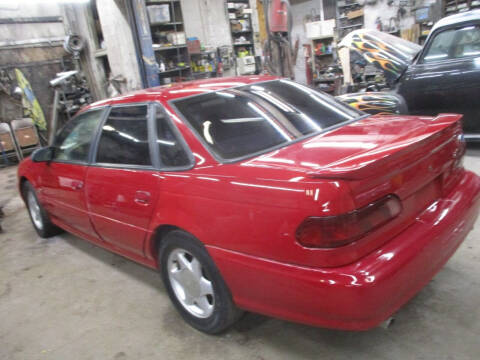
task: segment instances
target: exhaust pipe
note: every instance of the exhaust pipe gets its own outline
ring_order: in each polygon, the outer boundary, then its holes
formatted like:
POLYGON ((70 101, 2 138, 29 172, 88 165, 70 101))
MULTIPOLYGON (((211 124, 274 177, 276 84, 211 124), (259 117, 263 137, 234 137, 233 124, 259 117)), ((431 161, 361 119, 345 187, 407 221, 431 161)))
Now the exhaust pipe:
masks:
POLYGON ((395 320, 396 319, 392 316, 387 319, 380 324, 380 327, 384 329, 388 329, 394 324, 395 320))

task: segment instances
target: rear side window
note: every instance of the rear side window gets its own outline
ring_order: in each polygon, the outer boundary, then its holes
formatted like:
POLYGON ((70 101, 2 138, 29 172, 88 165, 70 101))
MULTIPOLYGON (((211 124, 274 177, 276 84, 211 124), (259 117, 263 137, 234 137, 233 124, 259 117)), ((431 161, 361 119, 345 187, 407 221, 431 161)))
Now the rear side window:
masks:
POLYGON ((164 112, 158 107, 156 107, 156 117, 157 137, 156 141, 159 149, 160 159, 162 167, 182 167, 190 165, 191 162, 184 148, 181 143, 180 137, 175 132, 172 124, 166 117, 164 112))
POLYGON ((147 119, 148 109, 147 105, 138 105, 136 106, 124 106, 112 108, 107 120, 104 124, 99 142, 96 163, 127 165, 151 166, 152 164, 149 147, 147 119))
POLYGON ((450 59, 455 59, 476 56, 480 56, 480 27, 476 26, 468 26, 461 28, 448 30, 438 33, 433 39, 424 57, 423 62, 428 63, 450 59))
POLYGON ((223 92, 218 92, 191 98, 176 104, 178 108, 204 140, 221 158, 230 159, 240 157, 246 154, 255 152, 289 141, 290 137, 270 116, 255 103, 244 96, 223 92))
POLYGON ((91 143, 94 135, 102 119, 103 109, 92 110, 79 115, 66 124, 64 128, 56 136, 54 145, 55 147, 54 159, 56 160, 68 162, 87 162, 91 143))
POLYGON ((294 82, 286 80, 262 82, 254 84, 200 95, 175 101, 175 106, 211 151, 221 158, 227 160, 235 160, 279 146, 343 123, 361 117, 362 113, 336 100, 330 96, 294 82))

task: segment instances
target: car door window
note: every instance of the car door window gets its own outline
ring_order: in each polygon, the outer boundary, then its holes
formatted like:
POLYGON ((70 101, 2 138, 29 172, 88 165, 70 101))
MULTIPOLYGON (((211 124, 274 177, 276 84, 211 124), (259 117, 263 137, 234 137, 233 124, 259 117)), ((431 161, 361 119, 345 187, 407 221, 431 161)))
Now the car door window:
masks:
POLYGON ((112 109, 103 127, 98 146, 96 162, 106 164, 123 165, 152 166, 152 164, 149 147, 147 119, 148 111, 147 105, 136 105, 134 106, 121 106, 112 108, 112 109))
POLYGON ((176 132, 170 120, 166 117, 165 113, 158 105, 156 108, 156 116, 157 138, 156 140, 159 151, 161 164, 162 167, 184 167, 190 165, 192 161, 190 159, 180 138, 181 135, 176 132))
POLYGON ((476 26, 471 26, 463 28, 458 31, 457 41, 455 41, 455 45, 452 54, 452 58, 460 58, 480 55, 480 27, 476 26))
POLYGON ((455 34, 455 30, 448 30, 440 33, 434 37, 429 48, 424 57, 424 62, 428 63, 448 59, 449 57, 449 53, 455 34))
POLYGON ((54 160, 65 162, 87 162, 91 143, 96 130, 101 122, 104 109, 100 109, 98 110, 92 110, 77 116, 65 125, 65 126, 56 137, 54 144, 55 147, 54 160))
POLYGON ((446 30, 436 35, 431 42, 431 44, 425 54, 423 60, 424 63, 428 63, 445 60, 462 58, 480 55, 480 27, 476 26, 469 26, 461 28, 446 30))

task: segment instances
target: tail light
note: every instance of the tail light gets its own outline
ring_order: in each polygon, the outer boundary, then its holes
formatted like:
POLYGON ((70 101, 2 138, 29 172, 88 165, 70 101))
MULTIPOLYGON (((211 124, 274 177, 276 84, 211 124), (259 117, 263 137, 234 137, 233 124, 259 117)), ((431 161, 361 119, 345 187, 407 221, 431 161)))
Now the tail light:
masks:
POLYGON ((399 215, 402 209, 401 201, 395 195, 389 195, 364 207, 342 215, 325 217, 310 217, 301 223, 296 232, 296 238, 299 243, 305 247, 322 248, 333 248, 342 246, 358 240, 370 232, 380 227, 399 215))

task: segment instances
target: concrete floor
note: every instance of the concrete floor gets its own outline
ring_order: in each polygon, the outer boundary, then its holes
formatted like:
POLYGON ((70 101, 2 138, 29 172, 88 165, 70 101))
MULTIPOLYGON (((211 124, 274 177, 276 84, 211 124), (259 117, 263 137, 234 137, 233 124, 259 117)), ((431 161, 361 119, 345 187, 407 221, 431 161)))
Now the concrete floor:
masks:
MULTIPOLYGON (((0 359, 116 359, 328 359, 446 359, 480 359, 480 226, 471 232, 466 241, 435 279, 396 314, 396 323, 388 330, 380 328, 365 332, 348 332, 309 327, 248 313, 232 330, 220 336, 208 336, 194 330, 184 323, 171 305, 157 273, 92 245, 68 233, 44 241, 37 237, 31 225, 26 211, 15 192, 15 167, 0 170, 0 205, 5 204, 4 232, 0 236, 0 359)), ((480 173, 480 148, 469 150, 466 159, 466 167, 480 173)))

